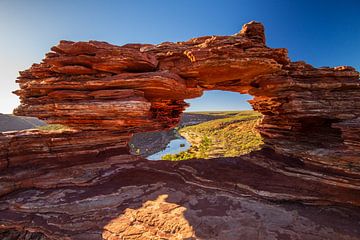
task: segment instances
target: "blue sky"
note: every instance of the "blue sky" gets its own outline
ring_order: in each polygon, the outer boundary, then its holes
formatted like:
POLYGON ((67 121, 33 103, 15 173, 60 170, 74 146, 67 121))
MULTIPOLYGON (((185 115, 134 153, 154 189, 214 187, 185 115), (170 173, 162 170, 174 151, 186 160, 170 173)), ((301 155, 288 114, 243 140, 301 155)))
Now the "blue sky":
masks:
MULTIPOLYGON (((340 1, 324 0, 301 1, 289 0, 215 0, 120 0, 116 1, 66 0, 59 1, 51 0, 0 0, 0 6, 0 113, 10 113, 18 104, 17 97, 10 92, 18 88, 15 82, 19 70, 27 69, 32 63, 40 61, 46 52, 61 39, 76 40, 100 40, 120 45, 131 42, 148 43, 159 43, 165 41, 183 41, 193 37, 208 35, 230 35, 238 32, 243 24, 253 20, 264 22, 268 46, 288 48, 290 57, 293 61, 301 59, 316 66, 352 65, 360 71, 360 0, 344 0, 340 1)), ((250 107, 245 101, 249 96, 218 91, 204 93, 202 98, 188 101, 193 105, 187 110, 222 110, 245 109, 250 107)))

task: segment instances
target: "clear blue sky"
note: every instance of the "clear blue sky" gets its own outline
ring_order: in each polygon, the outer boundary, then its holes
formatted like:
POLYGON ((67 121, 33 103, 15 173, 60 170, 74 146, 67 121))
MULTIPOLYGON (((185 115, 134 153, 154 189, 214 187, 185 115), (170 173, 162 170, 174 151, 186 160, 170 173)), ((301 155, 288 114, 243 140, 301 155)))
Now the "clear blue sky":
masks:
MULTIPOLYGON (((228 35, 238 32, 243 24, 253 20, 263 22, 265 26, 268 46, 273 47, 284 47, 289 49, 289 55, 292 60, 303 60, 316 66, 326 66, 351 65, 360 70, 360 0, 340 0, 336 1, 328 0, 297 1, 293 0, 246 0, 124 0, 113 1, 69 0, 0 0, 0 112, 9 113, 18 105, 17 97, 10 92, 18 88, 15 82, 19 70, 27 69, 33 62, 39 62, 47 51, 61 39, 76 40, 101 40, 120 45, 131 42, 148 43, 159 43, 165 41, 182 41, 193 37, 205 35, 228 35)), ((188 101, 194 105, 188 110, 218 110, 245 109, 249 107, 245 101, 249 96, 232 93, 216 92, 207 92, 202 98, 188 101)))

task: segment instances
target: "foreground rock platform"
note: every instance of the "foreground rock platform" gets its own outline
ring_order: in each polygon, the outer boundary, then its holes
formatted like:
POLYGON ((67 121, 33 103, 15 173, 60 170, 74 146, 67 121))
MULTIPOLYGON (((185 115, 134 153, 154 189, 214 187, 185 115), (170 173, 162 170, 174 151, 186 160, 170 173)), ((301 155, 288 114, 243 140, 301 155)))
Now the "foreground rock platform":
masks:
POLYGON ((123 155, 80 164, 66 163, 50 171, 28 169, 23 171, 24 180, 12 175, 2 177, 11 182, 28 182, 27 186, 1 198, 0 203, 0 228, 8 229, 0 232, 0 237, 15 236, 20 232, 30 239, 360 239, 360 190, 331 185, 313 176, 302 174, 304 178, 299 178, 297 173, 292 176, 287 176, 280 171, 272 170, 256 163, 263 158, 272 158, 283 164, 290 159, 285 159, 270 150, 262 150, 243 157, 205 160, 194 160, 179 162, 157 161, 149 161, 130 155, 123 155), (31 179, 25 179, 25 171, 31 171, 31 179))
POLYGON ((247 239, 360 239, 360 88, 359 73, 349 66, 315 68, 304 62, 290 62, 286 49, 273 49, 266 46, 264 28, 260 23, 252 22, 244 25, 240 32, 231 36, 205 36, 178 43, 113 45, 98 41, 80 42, 62 41, 49 52, 41 63, 21 72, 17 81, 21 88, 15 92, 20 98, 21 103, 14 114, 38 117, 48 122, 66 125, 69 129, 56 131, 30 130, 0 133, 0 239, 247 239), (234 158, 177 162, 159 161, 150 162, 129 153, 128 143, 134 133, 171 129, 178 124, 181 114, 188 105, 184 100, 201 96, 203 91, 216 89, 249 94, 255 97, 250 102, 255 110, 264 115, 258 129, 264 140, 262 150, 234 158))

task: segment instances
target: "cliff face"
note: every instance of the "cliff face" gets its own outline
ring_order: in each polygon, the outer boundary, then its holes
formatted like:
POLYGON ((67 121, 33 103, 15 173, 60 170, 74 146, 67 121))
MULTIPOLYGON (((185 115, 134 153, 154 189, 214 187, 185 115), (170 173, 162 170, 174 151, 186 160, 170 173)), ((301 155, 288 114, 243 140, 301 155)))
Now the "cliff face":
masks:
POLYGON ((0 228, 13 229, 0 236, 21 234, 35 238, 25 231, 36 232, 36 236, 58 239, 158 239, 211 238, 218 239, 259 238, 258 231, 262 232, 264 239, 315 238, 319 236, 325 239, 357 239, 360 219, 359 209, 360 203, 360 90, 359 73, 350 67, 315 68, 303 62, 290 62, 286 49, 272 49, 266 46, 263 25, 251 21, 239 33, 232 36, 207 36, 176 43, 167 42, 158 45, 136 44, 117 46, 98 41, 82 42, 62 41, 49 52, 43 61, 20 73, 18 80, 21 89, 15 92, 20 98, 21 104, 14 112, 19 115, 34 116, 51 123, 60 123, 73 128, 63 132, 28 131, 0 134, 0 169, 1 173, 0 204, 1 211, 0 228), (265 115, 258 128, 265 141, 264 150, 237 158, 206 161, 191 161, 183 163, 160 162, 152 163, 128 154, 127 144, 133 133, 168 129, 175 126, 187 105, 183 100, 201 96, 203 91, 216 89, 250 94, 255 97, 250 102, 255 110, 265 115), (302 205, 280 204, 276 206, 263 200, 288 201, 320 205, 334 205, 352 206, 352 210, 334 207, 334 211, 321 206, 312 211, 302 205), (342 220, 335 226, 325 221, 329 218, 342 220), (288 217, 282 221, 271 214, 284 214, 288 217), (252 223, 245 230, 243 221, 252 223), (240 212, 244 213, 244 219, 239 218, 240 212), (226 232, 221 227, 227 223, 226 232), (299 220, 298 214, 306 216, 299 220))

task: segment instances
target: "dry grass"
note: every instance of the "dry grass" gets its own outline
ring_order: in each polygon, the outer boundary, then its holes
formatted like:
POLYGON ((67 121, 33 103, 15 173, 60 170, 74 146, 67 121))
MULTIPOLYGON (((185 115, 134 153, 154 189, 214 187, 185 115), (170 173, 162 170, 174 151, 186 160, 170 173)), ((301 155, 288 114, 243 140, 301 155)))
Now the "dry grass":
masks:
POLYGON ((182 160, 196 158, 204 158, 227 157, 237 156, 251 152, 251 151, 259 149, 263 142, 261 137, 257 131, 256 127, 261 119, 261 114, 253 111, 242 111, 244 112, 239 112, 226 118, 214 120, 191 126, 185 127, 179 130, 179 133, 187 139, 192 145, 188 151, 173 155, 167 155, 162 158, 166 160, 182 160))

